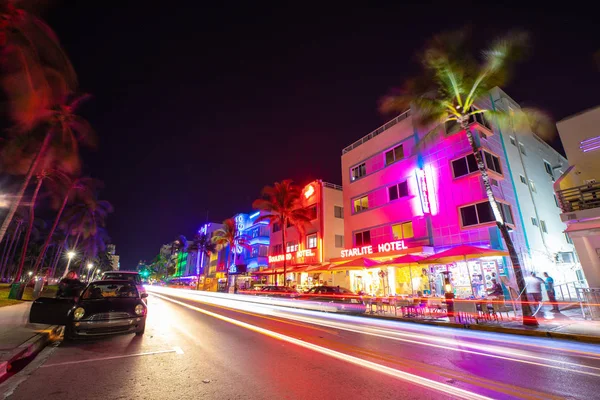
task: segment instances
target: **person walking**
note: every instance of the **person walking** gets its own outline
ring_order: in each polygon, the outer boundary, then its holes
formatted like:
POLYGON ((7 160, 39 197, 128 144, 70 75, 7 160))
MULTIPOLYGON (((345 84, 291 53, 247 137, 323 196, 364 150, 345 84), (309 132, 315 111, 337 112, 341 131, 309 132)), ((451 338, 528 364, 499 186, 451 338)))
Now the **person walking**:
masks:
POLYGON ((530 301, 532 302, 532 306, 536 303, 532 310, 535 314, 537 306, 538 308, 542 301, 542 284, 546 283, 540 278, 536 276, 535 272, 531 272, 530 276, 526 277, 525 280, 527 293, 530 297, 530 301))
POLYGON ((553 307, 551 311, 554 312, 559 312, 560 310, 558 307, 558 303, 557 303, 555 295, 554 282, 553 278, 549 276, 548 272, 544 272, 545 281, 546 289, 549 300, 553 307))

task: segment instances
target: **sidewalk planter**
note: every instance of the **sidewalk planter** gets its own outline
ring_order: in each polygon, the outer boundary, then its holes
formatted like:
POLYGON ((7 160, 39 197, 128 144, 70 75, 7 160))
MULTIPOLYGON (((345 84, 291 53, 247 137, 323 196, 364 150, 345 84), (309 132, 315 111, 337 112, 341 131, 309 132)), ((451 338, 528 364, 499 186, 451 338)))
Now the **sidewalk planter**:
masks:
POLYGON ((22 299, 25 288, 25 283, 15 283, 11 285, 11 288, 9 294, 8 299, 20 300, 22 299))

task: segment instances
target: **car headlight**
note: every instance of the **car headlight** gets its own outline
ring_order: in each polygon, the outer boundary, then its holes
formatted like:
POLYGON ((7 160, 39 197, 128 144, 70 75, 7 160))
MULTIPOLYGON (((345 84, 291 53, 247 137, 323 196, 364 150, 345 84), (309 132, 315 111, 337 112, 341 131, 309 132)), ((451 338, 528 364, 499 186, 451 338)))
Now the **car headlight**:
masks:
POLYGON ((139 304, 135 306, 135 310, 134 310, 137 315, 143 315, 145 311, 145 307, 143 305, 139 304))
POLYGON ((80 307, 76 308, 73 315, 75 320, 79 320, 80 319, 84 316, 85 312, 84 308, 80 307))

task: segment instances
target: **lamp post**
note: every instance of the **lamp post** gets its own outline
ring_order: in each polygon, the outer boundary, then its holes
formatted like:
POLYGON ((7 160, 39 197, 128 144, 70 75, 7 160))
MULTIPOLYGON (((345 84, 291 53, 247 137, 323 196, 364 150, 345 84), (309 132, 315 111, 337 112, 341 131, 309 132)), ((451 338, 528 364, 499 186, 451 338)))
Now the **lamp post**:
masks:
POLYGON ((65 278, 68 273, 70 264, 75 255, 76 255, 74 251, 68 251, 67 254, 68 262, 65 269, 64 273, 62 277, 65 278))
POLYGON ((87 282, 91 281, 90 280, 90 274, 92 270, 93 266, 92 262, 87 264, 88 271, 87 282))

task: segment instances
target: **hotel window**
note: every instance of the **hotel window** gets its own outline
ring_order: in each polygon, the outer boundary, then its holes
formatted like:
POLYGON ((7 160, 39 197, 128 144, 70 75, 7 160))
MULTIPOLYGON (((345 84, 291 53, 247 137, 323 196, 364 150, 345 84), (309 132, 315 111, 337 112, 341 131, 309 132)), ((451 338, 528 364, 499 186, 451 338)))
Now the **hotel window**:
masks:
POLYGON ((258 255, 259 250, 259 246, 252 246, 251 251, 251 257, 257 257, 258 255))
POLYGON ((278 255, 283 253, 283 248, 282 244, 272 245, 272 251, 271 255, 278 255))
POLYGON ((385 160, 386 166, 404 158, 404 156, 403 145, 400 145, 386 152, 385 153, 385 160))
POLYGON ((317 248, 317 234, 314 234, 307 236, 306 241, 307 239, 307 249, 312 249, 317 248))
POLYGON ((539 226, 538 223, 537 219, 535 217, 531 217, 531 221, 532 225, 537 226, 535 227, 539 226))
POLYGON ((344 246, 344 236, 342 235, 335 235, 335 247, 338 248, 343 248, 344 246))
POLYGON ((266 257, 268 254, 268 246, 264 245, 260 245, 258 255, 261 257, 266 257))
POLYGON ((397 224, 392 225, 392 230, 393 236, 395 240, 408 239, 414 237, 414 234, 412 221, 403 223, 397 224))
POLYGON ((355 245, 358 246, 364 246, 372 244, 371 243, 371 239, 370 232, 368 229, 367 231, 359 232, 355 233, 355 245))
POLYGON ((273 226, 273 232, 277 232, 281 230, 281 227, 279 223, 274 223, 273 226))
POLYGON ((286 243, 286 253, 290 253, 298 251, 298 245, 295 241, 291 241, 286 243))
POLYGON ((519 142, 519 147, 520 151, 523 155, 527 155, 525 147, 523 143, 519 142))
POLYGON ((549 175, 552 177, 553 177, 553 172, 552 167, 550 163, 544 160, 544 166, 547 173, 549 175))
POLYGON ((527 184, 527 182, 526 178, 522 175, 520 175, 520 180, 523 184, 527 184))
MULTIPOLYGON (((467 227, 496 221, 489 201, 484 201, 479 203, 462 207, 459 208, 461 218, 462 226, 467 227)), ((506 223, 514 225, 514 221, 511 208, 509 205, 502 203, 498 203, 499 210, 506 223)))
POLYGON ((405 181, 392 186, 388 187, 389 199, 389 201, 397 200, 399 198, 403 197, 408 196, 408 186, 406 181, 405 181))
POLYGON ((514 137, 510 136, 510 142, 513 146, 517 146, 516 141, 516 139, 514 137))
POLYGON ((536 187, 533 181, 531 179, 530 181, 530 185, 531 191, 535 193, 537 192, 536 187))
POLYGON ((368 201, 368 196, 365 196, 358 198, 353 201, 354 213, 358 213, 363 211, 368 210, 369 206, 368 201))
POLYGON ((334 216, 335 218, 339 218, 343 219, 343 207, 339 206, 334 206, 334 216))
POLYGON ((311 220, 315 220, 317 217, 317 206, 316 204, 307 208, 307 213, 310 219, 311 220))
POLYGON ((477 163, 473 154, 470 154, 466 156, 452 161, 452 167, 454 178, 456 178, 467 175, 474 172, 478 171, 477 163))
POLYGON ((496 156, 489 153, 483 150, 483 154, 485 159, 485 163, 488 169, 493 171, 501 175, 502 175, 502 170, 499 158, 496 156))
POLYGON ((540 221, 540 227, 543 233, 548 233, 546 224, 544 220, 540 220, 539 223, 540 221))
POLYGON ((568 244, 573 244, 573 242, 568 233, 565 232, 564 235, 565 235, 565 239, 568 244))
POLYGON ((354 181, 366 175, 366 165, 367 164, 363 163, 351 169, 351 180, 354 181))

